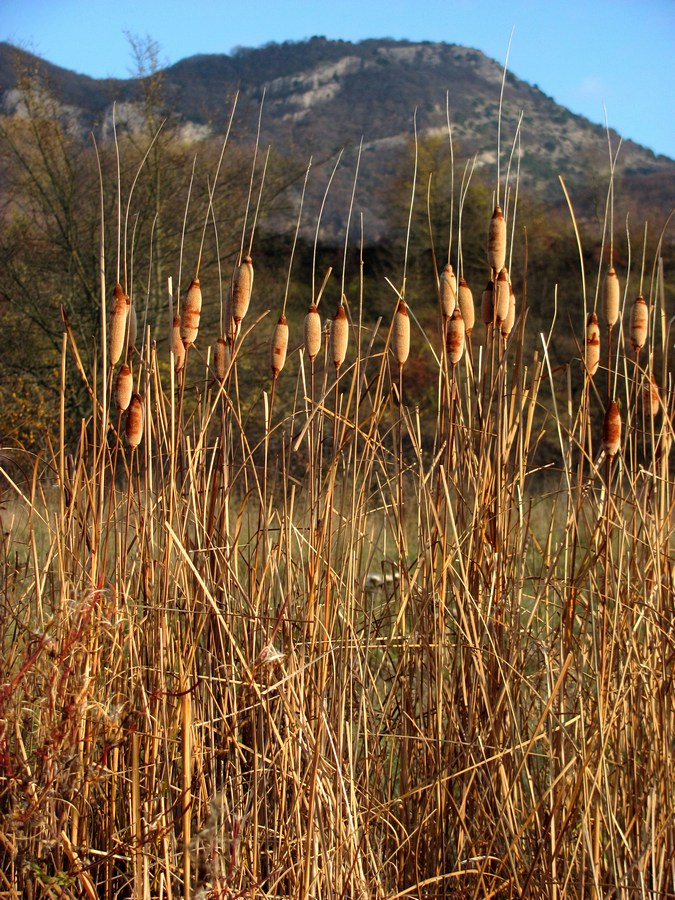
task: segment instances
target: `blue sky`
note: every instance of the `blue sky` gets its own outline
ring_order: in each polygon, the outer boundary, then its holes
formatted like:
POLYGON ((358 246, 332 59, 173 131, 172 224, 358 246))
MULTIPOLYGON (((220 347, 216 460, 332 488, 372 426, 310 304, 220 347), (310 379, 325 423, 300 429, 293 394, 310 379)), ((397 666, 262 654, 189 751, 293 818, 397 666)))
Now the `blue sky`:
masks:
POLYGON ((572 111, 604 124, 606 111, 609 124, 623 136, 675 158, 675 0, 426 0, 417 3, 400 0, 342 0, 338 3, 309 0, 251 0, 237 3, 219 0, 0 0, 0 39, 15 43, 61 66, 96 77, 130 77, 133 63, 125 31, 144 39, 147 35, 159 44, 161 61, 168 64, 198 53, 227 53, 237 46, 259 46, 270 41, 299 40, 316 35, 355 41, 372 37, 441 41, 475 47, 503 63, 512 28, 514 28, 508 68, 517 76, 535 84, 572 111))

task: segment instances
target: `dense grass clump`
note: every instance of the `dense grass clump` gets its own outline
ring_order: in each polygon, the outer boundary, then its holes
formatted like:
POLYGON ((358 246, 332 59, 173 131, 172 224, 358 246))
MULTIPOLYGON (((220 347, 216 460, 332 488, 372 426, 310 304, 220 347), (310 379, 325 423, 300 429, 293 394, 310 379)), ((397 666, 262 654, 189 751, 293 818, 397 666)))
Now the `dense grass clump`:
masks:
POLYGON ((5 473, 9 498, 2 512, 4 575, 0 600, 0 897, 215 897, 379 898, 672 896, 675 879, 675 708, 673 704, 674 485, 669 465, 672 405, 663 273, 657 265, 630 329, 617 273, 546 334, 528 336, 525 273, 515 273, 523 294, 516 301, 508 249, 516 238, 515 205, 507 189, 502 205, 485 210, 485 292, 477 324, 460 252, 436 275, 437 297, 407 296, 405 277, 391 295, 391 322, 367 322, 363 276, 352 298, 326 274, 319 292, 290 278, 279 286, 273 335, 253 283, 254 236, 222 290, 220 322, 205 323, 199 279, 169 298, 165 330, 130 341, 126 320, 133 285, 116 285, 114 306, 102 289, 101 360, 86 372, 76 337, 67 324, 62 347, 62 410, 71 369, 79 373, 92 403, 76 446, 67 446, 64 423, 24 481, 5 473), (423 349, 435 361, 435 407, 419 407, 406 375, 423 349), (552 359, 553 334, 573 322, 579 352, 575 359, 552 359), (310 299, 305 325, 285 307, 290 288, 310 299), (253 392, 243 367, 258 369, 265 390, 253 392), (212 352, 203 333, 219 334, 212 352))

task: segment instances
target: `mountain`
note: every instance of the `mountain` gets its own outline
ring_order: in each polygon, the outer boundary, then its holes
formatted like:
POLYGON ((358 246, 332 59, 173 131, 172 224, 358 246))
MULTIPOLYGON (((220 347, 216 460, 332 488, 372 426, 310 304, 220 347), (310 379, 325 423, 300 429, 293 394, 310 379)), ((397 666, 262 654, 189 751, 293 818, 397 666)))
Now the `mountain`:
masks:
MULTIPOLYGON (((263 143, 272 145, 276 153, 306 161, 332 159, 339 148, 355 149, 363 138, 363 152, 359 180, 360 194, 370 199, 371 236, 387 233, 385 211, 379 199, 382 179, 411 140, 415 110, 419 137, 447 141, 446 98, 458 159, 476 158, 476 169, 495 173, 498 112, 503 71, 500 65, 475 49, 444 43, 367 40, 356 44, 316 37, 307 41, 267 45, 258 49, 240 49, 229 55, 196 55, 143 78, 97 80, 62 69, 0 42, 0 110, 6 115, 21 115, 21 100, 17 85, 20 71, 38 73, 56 96, 72 128, 111 130, 113 100, 119 127, 135 128, 142 121, 143 99, 153 76, 161 86, 162 104, 179 121, 184 139, 196 141, 223 134, 238 91, 234 140, 252 141, 264 93, 263 143)), ((506 164, 516 134, 521 154, 520 185, 551 207, 564 204, 559 175, 579 202, 579 215, 593 215, 604 203, 609 175, 606 129, 568 111, 534 86, 506 73, 502 117, 502 167, 506 164)), ((675 200, 675 162, 627 140, 621 146, 615 174, 622 198, 639 219, 645 209, 661 211, 664 220, 675 200)), ((619 145, 619 135, 610 131, 613 149, 619 145)))

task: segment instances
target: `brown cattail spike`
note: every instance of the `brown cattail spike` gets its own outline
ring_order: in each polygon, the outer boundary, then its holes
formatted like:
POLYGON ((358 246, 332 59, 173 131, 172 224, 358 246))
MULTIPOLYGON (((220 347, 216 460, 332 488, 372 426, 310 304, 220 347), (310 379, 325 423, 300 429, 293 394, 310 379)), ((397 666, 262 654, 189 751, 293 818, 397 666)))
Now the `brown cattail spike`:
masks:
POLYGON ((508 276, 508 272, 503 266, 498 275, 494 288, 494 303, 497 322, 501 324, 508 316, 510 301, 510 286, 508 276))
POLYGON ((118 282, 114 287, 113 302, 113 308, 110 326, 109 359, 110 366, 115 366, 121 357, 124 348, 127 320, 129 308, 129 299, 118 282))
POLYGON ((482 294, 481 311, 482 320, 486 326, 492 325, 494 321, 494 282, 489 280, 482 294))
POLYGON ((274 330, 271 348, 271 367, 273 378, 276 379, 283 368, 285 364, 287 352, 289 336, 289 331, 286 318, 282 313, 274 330))
POLYGON ((331 324, 330 335, 330 345, 331 357, 336 368, 339 369, 345 360, 348 342, 348 322, 343 303, 339 305, 331 324))
POLYGON ((197 337, 199 327, 202 302, 202 296, 199 279, 194 277, 186 295, 182 316, 181 325, 181 336, 184 344, 187 348, 194 343, 197 337))
POLYGON ((410 348, 410 320, 405 301, 401 299, 398 304, 392 327, 392 338, 391 336, 393 354, 399 366, 402 367, 408 359, 410 348))
POLYGON ((126 416, 125 429, 125 434, 128 445, 133 449, 137 447, 141 442, 143 434, 143 401, 141 397, 138 393, 134 393, 131 398, 126 416))
POLYGON ((458 295, 458 304, 465 327, 465 331, 467 336, 471 334, 475 321, 475 310, 473 296, 471 291, 465 279, 461 277, 459 282, 458 295))
POLYGON ((603 306, 606 325, 611 329, 618 319, 620 303, 620 288, 618 276, 614 268, 610 266, 603 284, 603 306))
POLYGON ((464 351, 465 339, 465 328, 460 309, 456 308, 452 316, 447 324, 446 333, 446 349, 448 360, 454 367, 460 360, 464 351))
POLYGON ((231 313, 234 324, 237 329, 245 316, 249 307, 253 283, 253 269, 251 256, 247 256, 236 268, 233 275, 231 295, 231 313))
POLYGON ((304 321, 304 343, 305 351, 311 362, 315 359, 321 348, 322 340, 321 320, 315 303, 311 303, 304 321))
POLYGON ((602 448, 605 452, 608 458, 611 459, 619 452, 621 441, 621 419, 618 406, 615 401, 611 401, 606 411, 603 423, 602 436, 602 448))
POLYGON ((594 376, 598 369, 600 357, 600 330, 596 313, 591 313, 588 318, 585 337, 585 365, 589 376, 594 376))
POLYGON ((133 378, 131 370, 129 366, 125 364, 120 369, 115 380, 113 392, 115 403, 119 411, 122 412, 128 408, 131 398, 133 390, 133 378))
POLYGON ((184 365, 186 352, 181 334, 182 330, 181 325, 181 316, 176 316, 173 322, 170 348, 174 357, 174 370, 176 373, 180 372, 184 365))
POLYGON ((498 272, 504 267, 506 255, 506 225, 502 210, 499 206, 496 206, 490 221, 488 236, 488 261, 491 268, 498 272))
POLYGON ((660 392, 653 374, 652 374, 648 383, 645 383, 643 390, 643 404, 646 414, 652 418, 656 416, 660 409, 660 392))
POLYGON ((637 354, 644 346, 647 339, 649 311, 644 297, 641 295, 635 299, 631 310, 630 325, 630 339, 634 350, 637 354))
POLYGON ((230 362, 230 353, 228 344, 224 337, 220 336, 217 340, 214 349, 214 359, 217 379, 222 383, 225 379, 230 362))
POLYGON ((439 288, 442 313, 445 320, 449 319, 454 311, 456 305, 457 289, 457 280, 451 265, 447 264, 441 274, 439 288))
POLYGON ((514 326, 516 314, 516 304, 515 295, 511 285, 509 288, 509 309, 506 317, 501 324, 501 333, 503 338, 507 338, 510 334, 514 326))

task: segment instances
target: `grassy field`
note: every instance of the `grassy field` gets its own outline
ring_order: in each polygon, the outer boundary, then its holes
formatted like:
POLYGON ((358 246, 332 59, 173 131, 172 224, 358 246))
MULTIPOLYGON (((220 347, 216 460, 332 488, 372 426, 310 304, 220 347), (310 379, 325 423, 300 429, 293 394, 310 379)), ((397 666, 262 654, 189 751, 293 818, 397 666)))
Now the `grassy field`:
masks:
MULTIPOLYGON (((601 273, 588 273, 579 319, 560 314, 546 335, 527 331, 527 296, 514 297, 505 265, 516 233, 515 193, 505 188, 505 221, 485 210, 485 277, 495 289, 471 298, 440 262, 437 298, 406 297, 404 259, 391 298, 391 321, 370 322, 363 290, 347 299, 338 273, 318 272, 303 290, 311 303, 306 322, 285 320, 292 265, 280 277, 273 336, 243 248, 221 311, 221 341, 209 349, 199 338, 201 289, 167 292, 166 333, 143 331, 142 301, 103 275, 99 364, 86 372, 71 328, 62 335, 62 409, 69 372, 78 372, 92 400, 77 446, 67 446, 65 421, 41 454, 4 471, 2 590, 0 597, 0 898, 208 898, 675 897, 674 488, 671 471, 672 401, 668 354, 672 340, 659 261, 612 276, 611 205, 601 273), (434 404, 421 406, 406 379, 409 361, 430 347, 438 373, 434 404), (552 359, 551 337, 571 321, 579 353, 574 359, 552 359), (247 391, 243 365, 270 372, 264 392, 247 391), (439 312, 433 333, 423 333, 416 315, 425 303, 439 312)), ((461 274, 461 231, 448 250, 461 274)))

